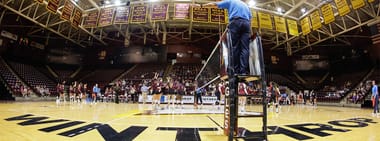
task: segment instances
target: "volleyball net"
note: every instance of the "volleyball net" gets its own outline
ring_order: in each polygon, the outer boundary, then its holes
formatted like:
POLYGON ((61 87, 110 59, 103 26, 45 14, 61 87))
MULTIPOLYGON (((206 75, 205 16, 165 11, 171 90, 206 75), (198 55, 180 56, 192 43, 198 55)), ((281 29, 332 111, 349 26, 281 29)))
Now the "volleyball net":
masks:
MULTIPOLYGON (((231 46, 231 38, 229 34, 228 29, 226 29, 221 36, 220 39, 212 51, 208 59, 204 62, 203 66, 200 71, 197 75, 195 79, 200 87, 202 88, 219 81, 228 79, 228 73, 231 73, 232 76, 234 71, 232 65, 233 59, 240 59, 238 58, 234 58, 230 57, 233 50, 230 50, 231 46)), ((247 58, 249 63, 249 76, 257 76, 255 77, 247 77, 246 81, 253 81, 258 79, 262 75, 264 63, 263 62, 263 53, 260 36, 258 34, 254 34, 251 39, 249 46, 249 57, 247 58)))

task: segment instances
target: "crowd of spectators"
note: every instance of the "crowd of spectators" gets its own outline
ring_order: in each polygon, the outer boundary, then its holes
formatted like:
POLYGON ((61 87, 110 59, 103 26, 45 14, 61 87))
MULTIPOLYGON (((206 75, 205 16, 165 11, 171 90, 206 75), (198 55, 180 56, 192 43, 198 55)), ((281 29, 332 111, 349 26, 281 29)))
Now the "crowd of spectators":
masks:
POLYGON ((347 98, 347 102, 348 102, 352 103, 357 104, 363 101, 367 93, 369 93, 370 90, 372 86, 372 83, 371 85, 372 80, 368 80, 363 83, 362 81, 355 89, 354 88, 348 97, 347 98))

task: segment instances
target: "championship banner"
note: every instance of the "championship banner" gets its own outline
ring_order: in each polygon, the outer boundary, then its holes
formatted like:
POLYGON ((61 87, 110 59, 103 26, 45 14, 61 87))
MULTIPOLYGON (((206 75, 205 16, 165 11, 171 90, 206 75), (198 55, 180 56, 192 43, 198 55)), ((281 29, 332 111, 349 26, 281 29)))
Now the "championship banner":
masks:
POLYGON ((82 13, 80 9, 75 8, 74 13, 74 15, 72 21, 72 26, 77 29, 81 21, 82 13))
POLYGON ((174 6, 174 17, 172 18, 177 19, 189 19, 190 4, 189 6, 189 4, 181 3, 176 3, 174 6))
POLYGON ((130 11, 130 7, 117 7, 116 10, 114 22, 114 24, 128 24, 129 20, 130 11))
POLYGON ((312 30, 316 30, 322 27, 321 21, 320 18, 319 10, 315 10, 317 11, 312 12, 310 16, 312 25, 312 30))
POLYGON ((335 21, 335 19, 331 4, 326 4, 322 6, 321 9, 324 20, 324 23, 327 24, 331 23, 331 22, 335 21))
POLYGON ((258 15, 260 28, 271 29, 273 29, 272 24, 271 15, 266 13, 258 12, 258 15))
POLYGON ((46 7, 50 12, 55 13, 56 13, 59 5, 59 1, 61 0, 48 0, 48 3, 46 7))
POLYGON ((309 17, 306 17, 302 19, 301 22, 301 26, 303 35, 306 35, 311 32, 310 29, 309 17))
POLYGON ((251 23, 251 27, 254 27, 258 28, 259 26, 258 25, 258 21, 257 12, 252 10, 251 11, 251 16, 252 14, 251 23))
POLYGON ((62 19, 69 21, 70 21, 72 13, 73 13, 74 8, 74 4, 71 2, 69 1, 71 0, 66 0, 62 11, 61 18, 62 19))
POLYGON ((114 8, 104 8, 100 10, 100 14, 98 24, 99 27, 102 27, 107 26, 112 24, 112 22, 114 14, 114 8))
POLYGON ((343 16, 349 13, 350 12, 350 8, 349 7, 346 0, 334 0, 336 4, 338 11, 339 15, 342 16, 343 16))
POLYGON ((42 2, 43 4, 43 0, 34 0, 37 2, 41 4, 42 2))
POLYGON ((192 12, 193 16, 192 21, 195 22, 199 22, 208 23, 209 19, 209 8, 193 7, 193 11, 192 12))
POLYGON ((289 32, 290 35, 297 36, 299 35, 297 21, 289 19, 287 19, 287 23, 289 32))
POLYGON ((166 21, 168 18, 168 10, 169 5, 167 4, 153 4, 151 11, 151 21, 166 21))
POLYGON ((84 20, 83 27, 88 28, 95 28, 97 26, 98 18, 98 11, 96 10, 94 11, 92 11, 88 13, 88 16, 84 18, 84 20))
POLYGON ((286 25, 285 20, 285 18, 277 16, 274 16, 275 25, 276 31, 283 33, 287 33, 286 25))
POLYGON ((211 8, 209 9, 211 10, 210 17, 210 22, 213 23, 228 23, 226 22, 227 18, 227 13, 225 9, 211 8))
POLYGON ((358 9, 364 6, 365 6, 365 4, 364 0, 351 0, 351 2, 353 9, 358 9))
POLYGON ((146 6, 141 5, 137 6, 133 6, 133 10, 131 19, 131 23, 146 23, 147 13, 147 9, 148 7, 146 6))

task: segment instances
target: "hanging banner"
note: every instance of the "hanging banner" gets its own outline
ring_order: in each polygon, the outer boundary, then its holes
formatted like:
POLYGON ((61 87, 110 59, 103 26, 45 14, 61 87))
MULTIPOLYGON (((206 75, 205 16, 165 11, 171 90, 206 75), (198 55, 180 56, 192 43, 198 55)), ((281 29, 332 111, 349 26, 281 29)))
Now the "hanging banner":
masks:
POLYGON ((258 12, 258 15, 260 28, 271 29, 273 29, 271 17, 271 15, 266 13, 258 12))
POLYGON ((209 8, 193 7, 193 11, 192 12, 193 16, 192 20, 193 22, 197 22, 208 23, 209 19, 209 8))
POLYGON ((174 6, 174 17, 172 18, 177 19, 189 19, 190 4, 189 6, 189 4, 181 3, 176 3, 174 6))
POLYGON ((168 4, 153 4, 151 11, 151 20, 154 21, 166 21, 168 18, 168 11, 169 7, 168 4))
POLYGON ((321 9, 324 20, 324 24, 328 24, 334 21, 335 21, 335 19, 331 4, 326 4, 322 6, 321 9))
POLYGON ((346 0, 334 0, 336 4, 338 11, 339 15, 342 16, 343 16, 349 13, 350 12, 350 8, 349 7, 346 0))
POLYGON ((309 17, 306 17, 302 19, 301 22, 301 26, 303 35, 306 35, 311 32, 310 29, 309 17))
POLYGON ((55 13, 56 13, 59 5, 59 1, 61 0, 48 0, 48 3, 46 7, 50 12, 55 13))
POLYGON ((364 6, 365 6, 365 4, 364 0, 351 0, 351 2, 353 9, 358 9, 364 6))
POLYGON ((114 22, 114 24, 127 24, 129 21, 130 7, 117 7, 116 10, 114 22))
POLYGON ((141 5, 137 6, 133 6, 133 10, 131 19, 131 23, 146 23, 147 13, 147 9, 148 7, 146 6, 141 5))
POLYGON ((373 2, 376 0, 368 0, 368 2, 372 3, 373 2))
POLYGON ((43 0, 34 0, 37 2, 41 4, 42 2, 43 4, 43 0))
POLYGON ((74 8, 74 4, 68 0, 66 0, 62 11, 61 18, 62 19, 69 21, 70 21, 74 8))
POLYGON ((255 27, 258 28, 259 27, 258 24, 257 12, 252 10, 251 11, 251 16, 252 14, 251 23, 251 27, 255 27))
POLYGON ((299 35, 297 21, 293 20, 287 19, 287 23, 289 32, 290 35, 297 36, 299 35))
POLYGON ((275 25, 276 31, 283 33, 287 33, 286 25, 285 20, 285 18, 277 16, 274 16, 275 25))
POLYGON ((310 16, 312 28, 312 30, 316 30, 322 27, 321 21, 320 18, 319 10, 315 10, 317 11, 312 12, 310 16))
POLYGON ((227 13, 225 9, 211 8, 210 11, 211 9, 210 18, 210 22, 213 23, 227 23, 227 13))
POLYGON ((101 27, 107 26, 112 24, 113 18, 115 11, 114 13, 114 8, 104 8, 100 10, 100 14, 99 19, 98 26, 101 27))
POLYGON ((97 27, 98 17, 98 11, 96 10, 94 11, 89 12, 87 17, 84 18, 84 20, 83 27, 88 28, 93 28, 97 27))
POLYGON ((77 29, 81 21, 82 13, 80 9, 75 8, 73 17, 72 22, 72 26, 77 29))

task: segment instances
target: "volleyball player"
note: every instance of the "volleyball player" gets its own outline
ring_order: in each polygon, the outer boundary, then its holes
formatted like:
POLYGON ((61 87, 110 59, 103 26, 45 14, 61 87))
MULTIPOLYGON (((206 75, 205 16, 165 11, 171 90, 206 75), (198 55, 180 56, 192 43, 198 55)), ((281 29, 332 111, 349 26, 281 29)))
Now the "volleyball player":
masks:
POLYGON ((194 102, 195 102, 194 104, 195 108, 199 108, 198 105, 200 101, 201 107, 202 109, 203 103, 202 98, 203 88, 199 88, 197 83, 195 83, 195 88, 194 86, 195 90, 195 98, 194 102))
POLYGON ((162 78, 161 80, 155 79, 152 85, 153 92, 152 103, 154 109, 159 109, 160 105, 161 91, 161 86, 162 78))
POLYGON ((310 93, 310 99, 311 105, 315 107, 316 105, 317 107, 316 99, 317 101, 317 97, 313 89, 310 93))
POLYGON ((71 103, 75 102, 75 96, 73 88, 73 85, 70 85, 69 88, 69 97, 70 103, 71 103))
MULTIPOLYGON (((160 94, 159 101, 161 102, 165 102, 165 98, 167 99, 169 98, 167 98, 169 93, 168 88, 169 90, 168 81, 162 81, 161 86, 161 96, 160 94)), ((169 108, 167 104, 166 108, 169 108)))
POLYGON ((181 104, 181 108, 183 109, 183 95, 185 95, 186 89, 186 88, 183 83, 181 83, 177 81, 177 82, 176 86, 177 85, 176 89, 177 87, 176 101, 176 105, 180 106, 178 105, 181 104))
POLYGON ((64 85, 65 81, 62 83, 58 83, 56 87, 57 91, 59 94, 59 96, 58 101, 63 100, 64 100, 64 85))
POLYGON ((96 84, 93 86, 92 99, 93 101, 91 102, 96 103, 96 98, 97 96, 100 92, 100 87, 99 89, 98 84, 96 84))
POLYGON ((168 94, 167 95, 167 101, 168 99, 167 108, 169 109, 171 103, 173 108, 174 108, 175 98, 176 93, 175 92, 175 87, 176 87, 173 79, 169 78, 168 77, 168 82, 166 88, 168 89, 166 89, 168 94))
POLYGON ((61 99, 63 100, 64 98, 64 90, 62 86, 64 85, 60 83, 58 83, 56 87, 57 91, 59 95, 56 100, 56 103, 59 104, 61 99))
POLYGON ((223 82, 219 82, 217 86, 216 87, 215 91, 215 95, 217 99, 215 102, 215 105, 217 105, 217 109, 220 109, 221 99, 221 92, 222 90, 221 89, 223 85, 223 82))
POLYGON ((245 107, 247 100, 248 91, 247 90, 247 85, 245 83, 241 82, 238 85, 238 97, 240 109, 241 112, 245 112, 245 107))
POLYGON ((276 109, 276 112, 278 112, 278 105, 277 98, 276 98, 279 93, 280 93, 278 88, 276 86, 275 87, 273 82, 272 82, 270 82, 269 89, 270 99, 268 103, 268 107, 269 109, 271 102, 273 106, 274 105, 276 109))
POLYGON ((90 93, 88 92, 87 83, 85 83, 83 84, 82 93, 83 93, 82 97, 82 101, 86 103, 90 101, 85 100, 90 98, 90 93))
POLYGON ((82 101, 83 92, 82 91, 83 84, 81 83, 80 82, 77 88, 76 89, 77 98, 76 96, 77 100, 77 102, 81 103, 82 101))

